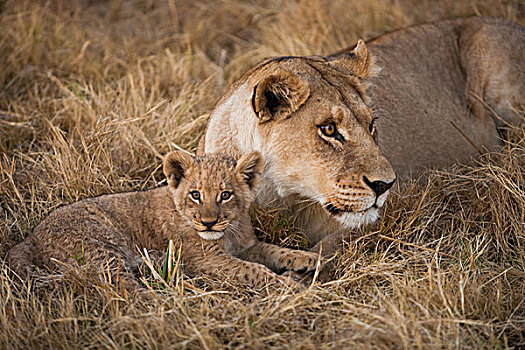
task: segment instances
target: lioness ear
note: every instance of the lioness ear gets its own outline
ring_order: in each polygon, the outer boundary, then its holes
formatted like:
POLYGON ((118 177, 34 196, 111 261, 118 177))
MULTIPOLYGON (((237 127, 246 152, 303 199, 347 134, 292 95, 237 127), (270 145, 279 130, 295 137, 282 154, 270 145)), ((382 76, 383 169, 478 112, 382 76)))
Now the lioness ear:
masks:
POLYGON ((194 161, 192 157, 188 154, 182 151, 173 151, 166 155, 163 164, 163 171, 168 181, 168 185, 173 188, 177 188, 185 173, 185 171, 193 165, 194 165, 194 161))
POLYGON ((379 68, 375 66, 373 56, 369 53, 365 44, 362 40, 358 40, 356 47, 352 51, 330 57, 329 58, 329 64, 334 68, 346 74, 354 75, 361 79, 365 79, 375 75, 379 72, 379 68))
POLYGON ((252 106, 261 123, 271 120, 285 119, 307 100, 310 93, 309 87, 294 74, 285 70, 280 71, 264 78, 256 85, 252 99, 252 106))
POLYGON ((255 151, 247 154, 241 157, 238 161, 236 166, 236 170, 243 178, 247 183, 251 190, 255 189, 259 183, 260 177, 263 171, 264 163, 262 156, 259 152, 255 151))

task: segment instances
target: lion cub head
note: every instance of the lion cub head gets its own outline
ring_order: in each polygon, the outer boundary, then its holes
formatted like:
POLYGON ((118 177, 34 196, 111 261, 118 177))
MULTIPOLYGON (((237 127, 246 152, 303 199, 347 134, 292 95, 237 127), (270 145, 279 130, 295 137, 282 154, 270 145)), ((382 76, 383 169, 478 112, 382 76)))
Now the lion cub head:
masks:
POLYGON ((163 165, 163 170, 173 195, 177 211, 198 234, 202 239, 213 240, 221 238, 227 232, 236 230, 239 222, 244 218, 249 217, 249 209, 254 200, 253 192, 258 184, 263 168, 263 160, 259 152, 252 152, 243 156, 237 161, 231 157, 220 154, 212 154, 194 157, 180 151, 173 151, 166 156, 163 165))

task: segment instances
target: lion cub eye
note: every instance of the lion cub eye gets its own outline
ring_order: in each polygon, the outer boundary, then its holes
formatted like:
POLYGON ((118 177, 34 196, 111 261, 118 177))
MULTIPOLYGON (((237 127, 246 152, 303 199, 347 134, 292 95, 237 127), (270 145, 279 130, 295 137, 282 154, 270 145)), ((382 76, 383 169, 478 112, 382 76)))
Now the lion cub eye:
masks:
POLYGON ((201 196, 199 191, 198 191, 195 190, 190 192, 190 198, 198 203, 199 201, 200 203, 200 200, 201 196))
POLYGON ((323 134, 324 135, 328 137, 334 137, 337 132, 336 126, 334 124, 330 123, 331 124, 327 124, 319 126, 320 129, 323 134))
POLYGON ((220 200, 221 202, 225 202, 229 201, 232 197, 232 192, 228 191, 223 191, 220 195, 220 200))

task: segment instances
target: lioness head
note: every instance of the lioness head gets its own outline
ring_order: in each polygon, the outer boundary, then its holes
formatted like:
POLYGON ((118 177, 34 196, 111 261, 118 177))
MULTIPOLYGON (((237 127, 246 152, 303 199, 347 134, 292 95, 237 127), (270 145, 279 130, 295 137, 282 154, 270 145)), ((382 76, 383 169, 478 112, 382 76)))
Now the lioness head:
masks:
POLYGON ((220 101, 213 113, 209 124, 205 142, 206 151, 219 150, 243 154, 255 150, 261 151, 266 161, 264 180, 272 185, 262 187, 261 192, 271 187, 282 197, 294 198, 319 203, 327 214, 334 218, 345 227, 353 227, 372 222, 378 218, 378 209, 382 206, 395 179, 394 170, 378 148, 373 114, 366 95, 367 79, 377 71, 364 43, 360 40, 353 51, 333 57, 281 57, 266 60, 253 68, 232 87, 228 95, 220 101))
POLYGON ((197 157, 193 157, 181 151, 173 151, 166 156, 163 165, 163 170, 173 194, 176 207, 181 216, 185 218, 190 226, 194 228, 201 238, 209 240, 219 239, 229 230, 235 231, 237 224, 242 216, 249 216, 249 209, 254 200, 253 190, 257 187, 263 167, 263 161, 259 152, 252 152, 242 157, 237 161, 231 157, 219 154, 213 154, 197 157))

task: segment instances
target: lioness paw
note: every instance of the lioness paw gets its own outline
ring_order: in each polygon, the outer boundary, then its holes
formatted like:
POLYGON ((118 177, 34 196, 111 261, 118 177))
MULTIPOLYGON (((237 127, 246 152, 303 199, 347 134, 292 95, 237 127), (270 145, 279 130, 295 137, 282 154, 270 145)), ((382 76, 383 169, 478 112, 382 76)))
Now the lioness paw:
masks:
POLYGON ((279 270, 282 274, 286 271, 293 271, 299 273, 306 273, 311 272, 315 270, 318 258, 318 254, 317 253, 295 250, 282 255, 278 260, 279 270))

